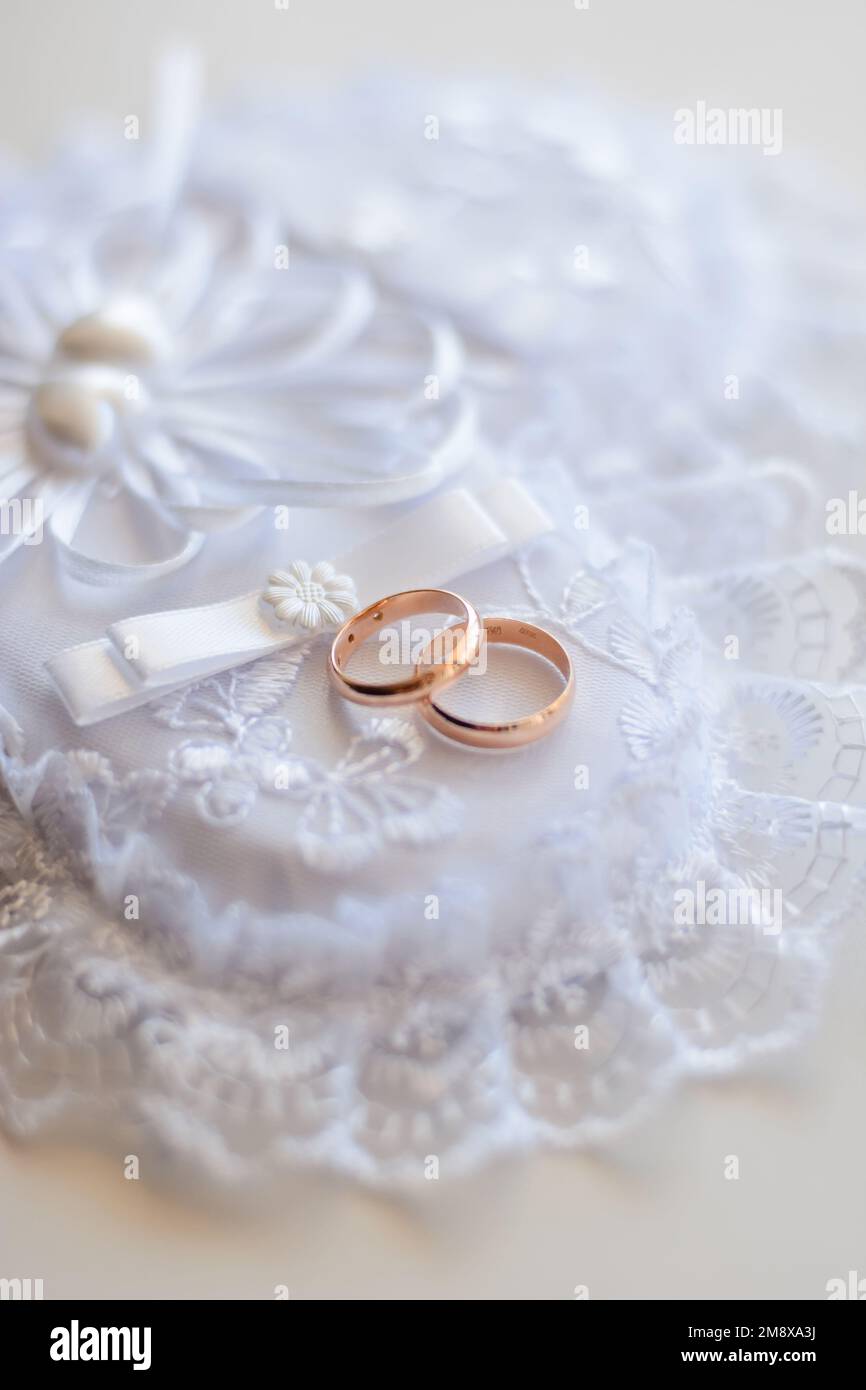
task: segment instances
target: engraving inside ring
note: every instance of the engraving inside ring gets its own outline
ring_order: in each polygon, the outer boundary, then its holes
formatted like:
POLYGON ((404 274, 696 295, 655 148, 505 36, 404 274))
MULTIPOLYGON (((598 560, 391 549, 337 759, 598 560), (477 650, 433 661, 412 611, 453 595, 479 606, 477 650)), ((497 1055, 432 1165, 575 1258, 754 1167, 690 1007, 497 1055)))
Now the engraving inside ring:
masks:
POLYGON ((545 736, 566 716, 573 697, 574 685, 570 658, 561 643, 549 631, 513 618, 485 618, 483 648, 494 648, 483 667, 487 673, 484 681, 461 680, 442 692, 436 691, 420 708, 425 720, 441 733, 455 741, 477 747, 515 748, 545 736))
POLYGON ((348 699, 371 704, 413 702, 427 697, 434 689, 459 678, 480 653, 482 628, 479 616, 467 601, 447 589, 407 590, 380 600, 348 619, 333 640, 329 660, 329 673, 339 692, 348 699), (459 621, 442 624, 439 615, 459 621))

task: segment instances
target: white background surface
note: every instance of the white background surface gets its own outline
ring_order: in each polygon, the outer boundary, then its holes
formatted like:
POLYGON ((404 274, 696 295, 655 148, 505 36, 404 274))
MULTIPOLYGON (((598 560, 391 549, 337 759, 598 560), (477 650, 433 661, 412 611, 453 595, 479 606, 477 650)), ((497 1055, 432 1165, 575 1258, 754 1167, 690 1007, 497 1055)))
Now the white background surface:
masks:
MULTIPOLYGON (((842 946, 822 1027, 795 1067, 757 1078, 690 1088, 611 1153, 552 1156, 500 1167, 468 1184, 451 1183, 446 1172, 409 1205, 310 1180, 287 1186, 275 1211, 244 1213, 195 1209, 123 1177, 115 1164, 82 1152, 0 1148, 0 1276, 43 1278, 46 1296, 271 1298, 278 1283, 300 1298, 458 1297, 573 1298, 576 1285, 588 1285, 591 1298, 693 1297, 822 1298, 828 1279, 866 1270, 866 1127, 862 1065, 866 1056, 866 952, 859 920, 842 946), (740 1179, 724 1179, 725 1158, 739 1156, 740 1179)), ((782 107, 786 150, 810 150, 850 186, 861 186, 866 165, 866 91, 861 74, 866 18, 862 0, 760 0, 654 0, 591 0, 588 12, 565 0, 439 0, 434 4, 378 0, 291 0, 285 13, 268 0, 76 0, 74 7, 61 0, 4 0, 0 49, 0 125, 6 144, 25 157, 44 151, 74 116, 92 108, 115 120, 144 109, 148 71, 164 40, 178 35, 196 41, 207 55, 210 91, 214 96, 259 73, 340 75, 390 63, 442 71, 476 68, 591 78, 613 93, 671 110, 703 99, 712 105, 782 107)))

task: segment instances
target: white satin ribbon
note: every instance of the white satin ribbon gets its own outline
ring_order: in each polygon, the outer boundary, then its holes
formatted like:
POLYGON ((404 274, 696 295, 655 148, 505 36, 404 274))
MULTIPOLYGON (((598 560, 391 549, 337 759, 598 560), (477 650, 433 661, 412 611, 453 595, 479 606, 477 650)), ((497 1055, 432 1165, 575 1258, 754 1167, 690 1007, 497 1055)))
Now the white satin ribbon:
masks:
POLYGON ((89 583, 109 584, 133 579, 137 581, 164 577, 185 565, 200 551, 205 539, 204 534, 194 531, 171 528, 177 536, 176 548, 167 556, 157 561, 137 562, 114 562, 90 556, 75 543, 75 535, 93 494, 94 485, 80 485, 61 494, 50 513, 49 529, 67 572, 70 576, 89 583))
MULTIPOLYGON (((148 703, 184 685, 311 639, 309 631, 278 626, 261 603, 262 589, 233 599, 188 609, 151 613, 111 624, 104 638, 65 650, 47 662, 47 669, 75 724, 84 727, 148 703)), ((403 519, 333 560, 336 569, 352 578, 361 607, 400 589, 437 587, 516 550, 552 529, 551 519, 518 481, 509 478, 480 493, 457 488, 428 500, 403 519)))
MULTIPOLYGON (((286 321, 260 323, 252 312, 229 334, 238 300, 214 301, 212 342, 188 363, 178 381, 162 385, 156 409, 124 404, 125 362, 113 356, 117 323, 149 361, 160 359, 166 327, 158 310, 163 296, 180 319, 203 296, 214 254, 204 220, 193 213, 175 218, 187 181, 202 177, 189 167, 200 107, 201 65, 195 54, 180 48, 159 65, 149 128, 153 132, 143 178, 147 196, 135 221, 157 268, 154 302, 108 292, 102 309, 64 327, 47 365, 29 366, 22 382, 31 394, 25 428, 16 456, 0 457, 0 502, 37 502, 65 574, 99 586, 159 579, 181 568, 200 551, 207 533, 243 526, 265 507, 379 507, 430 494, 470 458, 476 438, 474 409, 458 390, 463 350, 456 331, 433 314, 412 316, 423 354, 419 371, 404 348, 400 316, 383 310, 368 274, 357 268, 311 263, 286 301, 286 321), (106 482, 117 486, 139 511, 134 561, 105 558, 82 549, 88 510, 106 482), (257 427, 255 406, 243 392, 280 399, 288 384, 315 402, 324 391, 329 405, 321 430, 293 426, 291 409, 257 427), (426 400, 423 383, 433 375, 442 399, 426 400), (356 362, 350 348, 363 337, 367 352, 356 362), (390 398, 396 388, 406 393, 402 410, 390 398), (365 372, 378 391, 364 391, 365 372)), ((13 308, 17 335, 33 336, 28 350, 39 365, 45 355, 44 326, 9 268, 0 264, 0 289, 13 308)), ((250 246, 273 247, 276 232, 256 201, 243 193, 236 209, 250 246)), ((239 294, 260 293, 262 256, 251 256, 239 294)), ((32 537, 22 528, 0 539, 0 564, 32 537)), ((84 237, 76 251, 87 257, 84 237)))
MULTIPOLYGON (((188 441, 181 426, 176 427, 177 438, 208 454, 213 471, 193 476, 186 472, 177 443, 168 436, 137 442, 137 455, 128 466, 119 458, 115 468, 120 486, 139 502, 146 525, 168 539, 167 553, 151 561, 121 562, 88 554, 77 541, 78 531, 104 475, 67 467, 41 468, 12 456, 0 457, 0 498, 7 505, 21 498, 38 505, 66 573, 79 580, 101 585, 158 579, 183 567, 200 551, 207 533, 242 526, 266 506, 279 505, 302 508, 382 506, 407 501, 434 491, 470 458, 476 439, 476 412, 468 399, 457 392, 433 407, 415 402, 415 410, 436 409, 440 428, 435 444, 400 441, 394 431, 371 423, 367 448, 369 471, 365 476, 339 469, 339 449, 334 445, 332 457, 316 459, 315 477, 276 476, 247 442, 225 443, 225 423, 216 415, 209 430, 206 409, 188 441)), ((431 321, 428 325, 441 378, 448 384, 456 373, 460 347, 449 328, 431 321)), ((0 543, 0 564, 30 537, 24 531, 0 543)), ((358 309, 350 278, 344 299, 344 315, 353 321, 358 309)), ((300 361, 316 355, 309 341, 296 349, 300 361)), ((335 318, 328 335, 342 331, 335 318)))

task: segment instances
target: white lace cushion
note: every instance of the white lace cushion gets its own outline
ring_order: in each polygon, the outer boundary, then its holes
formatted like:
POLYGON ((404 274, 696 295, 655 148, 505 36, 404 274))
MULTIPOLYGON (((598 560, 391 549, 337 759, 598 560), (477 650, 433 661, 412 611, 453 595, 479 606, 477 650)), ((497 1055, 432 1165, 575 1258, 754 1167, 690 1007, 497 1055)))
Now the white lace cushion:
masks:
MULTIPOLYGON (((214 536, 182 571, 161 574, 139 606, 119 584, 82 586, 59 542, 2 554, 0 885, 0 1116, 9 1133, 75 1132, 219 1183, 257 1183, 293 1164, 320 1165, 384 1185, 421 1178, 429 1154, 456 1172, 503 1152, 601 1141, 686 1075, 725 1073, 802 1037, 814 1018, 836 922, 864 890, 864 573, 851 535, 826 552, 826 497, 858 486, 863 437, 860 230, 832 209, 804 219, 782 165, 762 169, 760 199, 739 174, 701 177, 639 119, 547 93, 484 87, 440 93, 445 139, 421 159, 404 87, 382 84, 320 109, 290 97, 207 123, 182 175, 167 239, 153 240, 165 207, 144 216, 133 151, 81 174, 81 199, 62 216, 69 264, 55 274, 63 179, 22 192, 0 221, 5 259, 28 236, 26 288, 45 300, 44 343, 23 348, 31 299, 16 300, 21 337, 2 345, 0 399, 17 469, 35 389, 59 329, 82 316, 80 276, 95 256, 97 286, 130 252, 113 236, 109 266, 97 253, 108 185, 147 267, 142 283, 207 354, 170 360, 126 433, 151 459, 117 451, 120 487, 96 488, 78 541, 108 546, 105 562, 141 561, 136 487, 182 511, 256 471, 335 468, 345 483, 437 457, 460 397, 479 428, 466 479, 516 474, 557 519, 558 535, 469 576, 464 591, 484 612, 513 613, 550 628, 571 652, 578 686, 572 718, 550 739, 512 755, 474 754, 440 740, 407 708, 379 716, 342 703, 325 681, 325 637, 206 681, 79 734, 46 679, 43 662, 137 611, 191 607, 251 591, 299 555, 338 556, 383 526, 367 509, 304 508, 281 533, 268 510, 214 536), (676 919, 679 893, 779 895, 781 920, 693 924, 676 919), (273 303, 250 266, 301 232, 309 252, 273 303), (228 289, 247 310, 245 357, 219 347, 228 289), (366 294, 333 315, 335 287, 362 283, 366 294), (191 450, 176 458, 178 391, 191 450), (202 233, 209 254, 177 259, 202 233), (197 382, 176 371, 195 356, 197 382)), ((507 710, 542 696, 544 675, 502 653, 489 674, 454 697, 507 710)))

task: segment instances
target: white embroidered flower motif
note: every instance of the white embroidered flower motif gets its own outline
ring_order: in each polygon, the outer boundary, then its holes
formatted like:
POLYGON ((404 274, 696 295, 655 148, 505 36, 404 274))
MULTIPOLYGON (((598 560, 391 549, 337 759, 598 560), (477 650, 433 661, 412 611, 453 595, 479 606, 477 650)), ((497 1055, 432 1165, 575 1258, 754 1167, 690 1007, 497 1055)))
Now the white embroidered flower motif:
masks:
POLYGON ((196 802, 201 818, 212 825, 227 827, 239 825, 247 816, 255 804, 260 791, 272 791, 291 740, 291 730, 286 719, 273 716, 261 716, 246 720, 234 738, 222 741, 211 738, 187 740, 175 749, 170 761, 172 773, 184 784, 197 787, 196 802))
POLYGON ((101 836, 112 844, 120 842, 128 832, 141 829, 159 819, 174 797, 177 787, 173 777, 159 770, 144 768, 121 775, 116 772, 110 760, 95 750, 81 748, 71 750, 64 758, 55 757, 54 779, 46 777, 42 785, 38 820, 47 844, 53 845, 81 820, 90 825, 97 817, 101 836))
POLYGON ((269 575, 268 584, 262 596, 264 602, 272 607, 276 618, 279 622, 313 632, 342 624, 346 617, 357 609, 358 601, 353 582, 349 576, 338 574, 329 562, 321 561, 311 567, 306 560, 295 560, 287 570, 278 570, 269 575))
POLYGON ((242 668, 216 676, 167 696, 153 712, 161 724, 193 734, 174 750, 169 763, 172 776, 194 792, 199 817, 214 827, 229 828, 243 824, 263 795, 283 797, 298 810, 286 830, 302 861, 321 873, 344 874, 366 863, 388 845, 417 846, 435 842, 457 828, 461 814, 460 803, 447 789, 405 774, 424 752, 424 743, 412 725, 393 716, 371 720, 351 741, 342 757, 331 767, 291 752, 292 730, 281 708, 296 683, 308 646, 285 649, 242 668))
POLYGON ((726 769, 740 787, 752 791, 795 793, 801 768, 826 736, 826 724, 817 701, 802 691, 772 681, 746 680, 736 685, 720 715, 719 722, 726 769))
POLYGON ((308 650, 308 645, 283 650, 248 665, 173 692, 156 706, 153 713, 159 722, 192 735, 176 748, 169 759, 172 773, 184 786, 195 787, 198 813, 209 824, 225 827, 241 824, 256 803, 260 792, 274 789, 276 775, 292 739, 290 723, 279 710, 294 686, 308 650))
POLYGON ((351 741, 344 755, 331 770, 306 757, 286 759, 272 788, 298 802, 302 809, 294 830, 294 842, 305 864, 323 873, 346 874, 363 865, 389 844, 410 848, 433 843, 454 832, 461 822, 461 805, 450 791, 429 781, 408 776, 406 772, 422 755, 425 747, 417 731, 407 721, 391 716, 372 719, 351 741))

